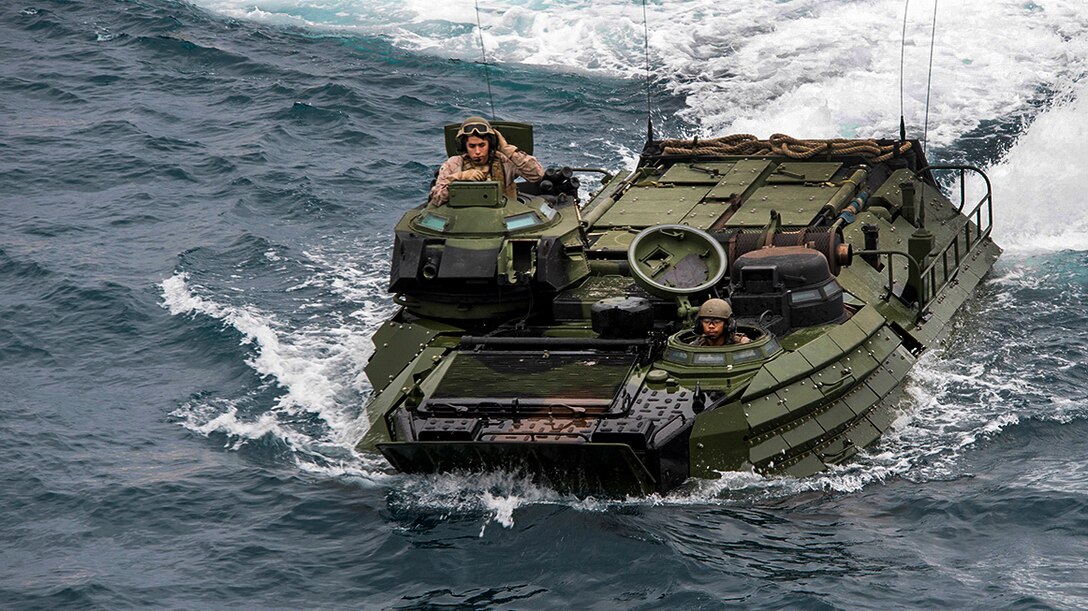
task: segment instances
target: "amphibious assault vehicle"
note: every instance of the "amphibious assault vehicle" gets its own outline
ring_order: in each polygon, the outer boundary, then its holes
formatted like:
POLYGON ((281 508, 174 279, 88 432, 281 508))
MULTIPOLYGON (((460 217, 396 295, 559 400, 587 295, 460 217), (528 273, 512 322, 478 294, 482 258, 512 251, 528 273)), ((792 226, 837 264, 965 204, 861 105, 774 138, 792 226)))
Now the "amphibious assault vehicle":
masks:
MULTIPOLYGON (((550 169, 539 183, 520 185, 517 201, 505 199, 497 182, 453 182, 448 205, 411 208, 396 226, 389 288, 400 308, 374 335, 375 350, 365 370, 375 389, 366 409, 371 426, 356 449, 381 452, 397 470, 409 473, 496 470, 521 471, 560 491, 580 495, 633 495, 669 491, 690 477, 713 478, 732 470, 805 477, 845 461, 880 438, 895 418, 896 389, 920 354, 938 342, 945 327, 1001 253, 990 237, 993 215, 989 181, 977 167, 928 164, 916 140, 797 140, 777 134, 766 141, 743 135, 707 140, 648 140, 635 170, 619 176, 594 168, 550 169), (730 300, 737 327, 752 341, 718 347, 696 345, 692 315, 711 296, 730 300), (583 201, 579 196, 578 176, 600 172, 602 187, 583 201), (964 184, 982 184, 977 201, 964 184)), ((532 153, 532 127, 521 123, 495 122, 510 142, 532 153)), ((456 124, 446 127, 447 150, 454 155, 456 124)))

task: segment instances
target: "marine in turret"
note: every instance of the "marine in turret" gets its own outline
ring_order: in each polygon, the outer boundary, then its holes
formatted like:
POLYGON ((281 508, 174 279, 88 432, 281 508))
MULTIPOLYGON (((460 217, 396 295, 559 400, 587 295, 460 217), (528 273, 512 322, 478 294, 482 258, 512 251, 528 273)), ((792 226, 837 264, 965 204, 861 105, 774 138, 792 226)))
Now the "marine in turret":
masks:
POLYGON ((707 300, 700 306, 697 317, 696 326, 699 334, 693 344, 699 346, 710 346, 714 347, 735 344, 747 344, 751 340, 742 332, 737 331, 736 323, 732 315, 732 308, 727 301, 717 298, 712 298, 707 300))
POLYGON ((473 116, 464 120, 457 134, 458 149, 461 154, 449 157, 440 169, 435 183, 430 192, 429 203, 435 206, 444 205, 449 199, 449 184, 454 181, 495 181, 500 183, 503 193, 507 198, 516 199, 517 191, 513 180, 519 176, 530 182, 536 182, 544 178, 544 168, 536 158, 506 141, 505 137, 484 118, 473 116))

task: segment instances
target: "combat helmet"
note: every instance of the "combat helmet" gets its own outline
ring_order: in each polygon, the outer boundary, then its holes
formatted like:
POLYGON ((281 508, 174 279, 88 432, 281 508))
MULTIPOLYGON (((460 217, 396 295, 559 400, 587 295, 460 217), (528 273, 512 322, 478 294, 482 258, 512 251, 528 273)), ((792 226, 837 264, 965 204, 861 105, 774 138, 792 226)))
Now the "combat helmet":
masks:
POLYGON ((491 125, 485 118, 477 116, 471 116, 464 120, 456 135, 457 146, 457 150, 462 153, 466 152, 466 141, 468 136, 478 136, 486 139, 489 144, 489 155, 494 153, 498 143, 497 133, 491 125))
POLYGON ((494 134, 495 132, 489 121, 482 117, 476 116, 471 116, 463 121, 459 130, 456 135, 459 140, 471 135, 477 135, 483 137, 494 134))
POLYGON ((729 319, 732 315, 732 309, 730 304, 725 300, 718 298, 712 298, 703 302, 698 311, 697 317, 697 321, 703 318, 718 318, 724 320, 729 319))

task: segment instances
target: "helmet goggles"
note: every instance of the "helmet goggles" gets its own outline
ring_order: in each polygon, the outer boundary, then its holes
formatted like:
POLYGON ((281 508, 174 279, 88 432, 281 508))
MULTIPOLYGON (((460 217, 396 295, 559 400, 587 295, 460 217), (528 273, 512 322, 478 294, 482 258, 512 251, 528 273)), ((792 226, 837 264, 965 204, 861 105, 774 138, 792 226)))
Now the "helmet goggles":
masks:
POLYGON ((488 123, 474 123, 476 122, 463 124, 457 134, 458 139, 472 135, 477 135, 482 136, 496 133, 488 123))

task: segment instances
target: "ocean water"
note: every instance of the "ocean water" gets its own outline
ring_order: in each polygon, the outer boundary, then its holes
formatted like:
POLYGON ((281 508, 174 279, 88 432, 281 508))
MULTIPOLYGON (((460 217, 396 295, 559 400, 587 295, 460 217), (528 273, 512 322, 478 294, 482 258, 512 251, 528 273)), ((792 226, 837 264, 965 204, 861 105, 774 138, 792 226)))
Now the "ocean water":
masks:
POLYGON ((1082 199, 1088 138, 1088 7, 1082 1, 963 0, 939 5, 927 119, 931 2, 910 2, 903 48, 904 2, 876 1, 648 2, 651 109, 659 135, 785 132, 799 137, 894 136, 901 110, 912 136, 925 134, 931 160, 969 162, 987 169, 995 191, 995 238, 1007 251, 951 328, 945 347, 927 353, 901 389, 902 416, 880 444, 838 470, 808 479, 764 479, 742 472, 690 483, 669 496, 609 501, 566 498, 510 475, 410 477, 391 473, 381 458, 352 451, 363 430, 369 336, 394 307, 385 291, 393 222, 426 195, 432 170, 443 160, 439 126, 489 109, 486 80, 489 76, 497 115, 536 124, 538 156, 548 164, 631 168, 645 135, 646 75, 641 3, 615 0, 481 0, 480 21, 490 68, 485 75, 473 2, 306 0, 20 0, 0 5, 0 605, 7 608, 766 608, 1085 608, 1088 603, 1088 220, 1082 199))

